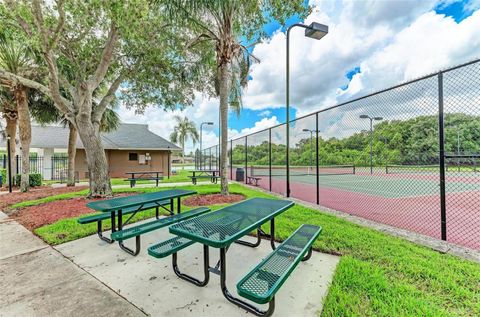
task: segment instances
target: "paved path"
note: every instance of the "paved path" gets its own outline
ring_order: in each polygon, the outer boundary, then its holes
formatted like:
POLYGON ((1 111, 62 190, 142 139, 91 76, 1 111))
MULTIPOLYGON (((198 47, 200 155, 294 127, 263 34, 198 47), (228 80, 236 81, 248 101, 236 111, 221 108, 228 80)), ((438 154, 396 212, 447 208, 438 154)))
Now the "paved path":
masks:
MULTIPOLYGON (((60 252, 141 309, 152 316, 206 316, 210 317, 253 316, 227 301, 223 296, 220 289, 219 276, 211 274, 209 283, 206 287, 200 288, 178 278, 173 272, 170 257, 163 259, 156 259, 148 255, 146 250, 149 245, 170 237, 167 229, 161 229, 142 236, 142 249, 137 257, 133 257, 121 250, 116 243, 110 245, 93 236, 66 243, 55 247, 60 252)), ((309 261, 301 263, 290 277, 276 296, 276 308, 274 316, 317 316, 323 305, 323 299, 331 282, 339 257, 315 252, 309 261)), ((227 285, 232 292, 236 293, 236 282, 272 251, 268 242, 264 240, 260 246, 254 249, 236 244, 232 245, 227 254, 227 285)), ((189 274, 202 278, 202 249, 199 244, 195 244, 185 250, 179 252, 179 268, 189 274)), ((215 266, 219 257, 219 251, 210 247, 210 266, 215 266)), ((128 240, 125 244, 132 247, 133 240, 128 240)))
POLYGON ((18 223, 7 218, 5 214, 0 211, 0 316, 115 316, 146 316, 143 312, 79 267, 67 259, 60 253, 46 244, 18 223))

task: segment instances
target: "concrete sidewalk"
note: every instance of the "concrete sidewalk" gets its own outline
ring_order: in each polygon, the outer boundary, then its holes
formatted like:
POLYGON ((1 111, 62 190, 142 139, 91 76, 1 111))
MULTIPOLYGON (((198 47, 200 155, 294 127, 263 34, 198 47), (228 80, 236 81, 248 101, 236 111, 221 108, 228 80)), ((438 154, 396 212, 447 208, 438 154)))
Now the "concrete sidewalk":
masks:
MULTIPOLYGON (((147 254, 148 246, 171 237, 166 228, 145 234, 141 236, 142 248, 140 254, 134 257, 121 250, 116 243, 108 244, 102 241, 96 236, 91 236, 54 247, 71 260, 151 316, 201 316, 218 317, 251 315, 226 300, 221 293, 219 276, 210 273, 210 283, 205 287, 198 287, 178 278, 172 270, 171 258, 155 259, 147 254)), ((314 252, 311 259, 300 264, 277 294, 275 316, 317 316, 323 305, 323 301, 340 257, 314 252)), ((227 285, 231 293, 236 294, 236 283, 254 266, 271 252, 269 241, 263 240, 261 245, 255 249, 235 244, 232 245, 227 254, 227 285)), ((203 255, 201 245, 195 244, 179 252, 178 259, 179 269, 202 280, 202 265, 203 255)), ((210 248, 210 266, 214 267, 220 257, 217 249, 210 248)), ((126 245, 132 247, 135 239, 126 241, 126 245)))
POLYGON ((143 312, 89 274, 67 259, 57 251, 46 244, 18 223, 7 218, 5 214, 0 211, 0 316, 121 316, 146 316, 143 312))

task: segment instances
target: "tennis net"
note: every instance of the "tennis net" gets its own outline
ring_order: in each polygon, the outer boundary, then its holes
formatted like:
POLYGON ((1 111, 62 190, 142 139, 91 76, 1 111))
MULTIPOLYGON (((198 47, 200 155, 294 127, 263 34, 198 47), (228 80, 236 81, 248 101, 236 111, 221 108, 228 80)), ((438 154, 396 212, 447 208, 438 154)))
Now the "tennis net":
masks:
POLYGON ((439 171, 439 165, 386 165, 385 170, 386 174, 413 174, 434 173, 438 173, 439 171))
MULTIPOLYGON (((319 176, 334 175, 342 175, 355 174, 355 165, 332 165, 328 166, 319 166, 319 176)), ((292 177, 297 176, 316 176, 316 166, 294 166, 290 168, 290 174, 292 177)), ((249 176, 263 176, 268 177, 270 174, 270 170, 268 166, 251 166, 249 169, 249 176)), ((271 166, 271 176, 286 176, 286 166, 271 166)))

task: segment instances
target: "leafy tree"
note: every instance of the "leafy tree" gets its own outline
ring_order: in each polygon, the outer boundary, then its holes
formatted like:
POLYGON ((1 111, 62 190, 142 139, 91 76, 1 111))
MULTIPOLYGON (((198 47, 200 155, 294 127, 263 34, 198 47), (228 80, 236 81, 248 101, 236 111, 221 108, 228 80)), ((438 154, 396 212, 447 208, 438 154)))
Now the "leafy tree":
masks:
POLYGON ((219 97, 220 103, 219 107, 220 113, 220 160, 221 194, 228 195, 227 165, 228 131, 228 108, 239 109, 241 105, 241 89, 247 85, 249 68, 254 59, 250 53, 248 47, 242 44, 256 41, 267 36, 263 31, 263 26, 272 18, 283 24, 285 20, 295 14, 302 16, 309 12, 301 0, 280 1, 266 0, 225 0, 221 1, 215 0, 171 0, 166 2, 165 6, 168 12, 180 23, 188 25, 189 29, 194 31, 196 36, 191 45, 200 45, 206 48, 207 53, 204 62, 210 65, 210 82, 213 86, 215 95, 219 97))
POLYGON ((122 90, 119 96, 127 107, 135 107, 139 112, 149 105, 159 105, 165 108, 177 108, 179 104, 190 105, 193 97, 193 89, 202 87, 203 82, 194 80, 198 74, 197 65, 191 53, 186 54, 183 34, 177 31, 158 5, 151 5, 149 0, 117 1, 79 0, 58 0, 51 4, 46 4, 39 0, 30 1, 7 1, 4 19, 14 24, 28 36, 29 40, 26 44, 42 54, 41 62, 47 69, 48 86, 27 76, 20 76, 0 68, 0 78, 24 85, 41 92, 53 100, 55 106, 77 131, 85 148, 89 172, 90 190, 89 196, 112 196, 106 157, 100 138, 101 119, 108 106, 117 96, 117 92, 122 84, 122 90), (74 78, 69 78, 68 74, 75 74, 74 78), (104 87, 104 94, 98 91, 104 87), (93 96, 98 98, 94 103, 93 96))
POLYGON ((170 140, 175 143, 179 143, 182 149, 182 163, 185 163, 184 157, 185 147, 185 142, 190 138, 194 145, 198 142, 199 138, 198 132, 195 123, 186 117, 183 118, 179 116, 175 116, 174 119, 176 121, 176 125, 173 131, 170 136, 170 140))
MULTIPOLYGON (((383 166, 387 164, 416 165, 423 165, 438 164, 439 160, 438 127, 438 116, 421 116, 407 120, 384 121, 376 125, 372 136, 367 132, 359 132, 340 139, 334 138, 327 139, 319 138, 319 151, 318 156, 320 165, 344 165, 369 166, 370 145, 370 136, 373 140, 374 166, 383 166)), ((459 113, 447 113, 445 117, 445 149, 452 154, 480 154, 480 117, 459 113)), ((308 166, 310 162, 310 154, 316 150, 310 146, 309 137, 298 141, 291 150, 291 166, 308 166)), ((248 146, 248 165, 268 165, 268 149, 269 145, 266 141, 260 144, 248 146)), ((285 145, 272 143, 272 165, 285 166, 285 145)), ((235 145, 233 149, 233 164, 244 166, 245 160, 245 145, 235 145)), ((472 159, 465 164, 477 164, 472 159)), ((456 164, 456 160, 454 159, 447 163, 456 164)), ((316 144, 316 138, 312 144, 316 144)))

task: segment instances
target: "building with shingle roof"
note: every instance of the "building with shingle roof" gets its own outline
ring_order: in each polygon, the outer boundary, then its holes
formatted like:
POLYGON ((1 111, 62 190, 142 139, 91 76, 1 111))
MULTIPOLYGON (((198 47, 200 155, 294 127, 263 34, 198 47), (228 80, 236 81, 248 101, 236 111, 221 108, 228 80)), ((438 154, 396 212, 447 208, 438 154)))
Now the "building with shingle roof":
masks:
MULTIPOLYGON (((179 152, 181 148, 149 130, 148 125, 140 124, 121 123, 115 131, 100 134, 106 154, 109 166, 110 177, 126 177, 126 172, 145 171, 160 171, 165 176, 169 176, 172 152, 179 152)), ((47 126, 33 125, 31 146, 32 152, 36 152, 43 162, 42 172, 44 179, 57 179, 59 171, 55 166, 52 158, 61 153, 65 153, 68 147, 69 129, 61 126, 47 126)), ((77 146, 75 170, 80 179, 88 178, 88 172, 85 151, 81 140, 77 137, 77 146)), ((0 148, 6 148, 5 140, 0 137, 0 148)))

